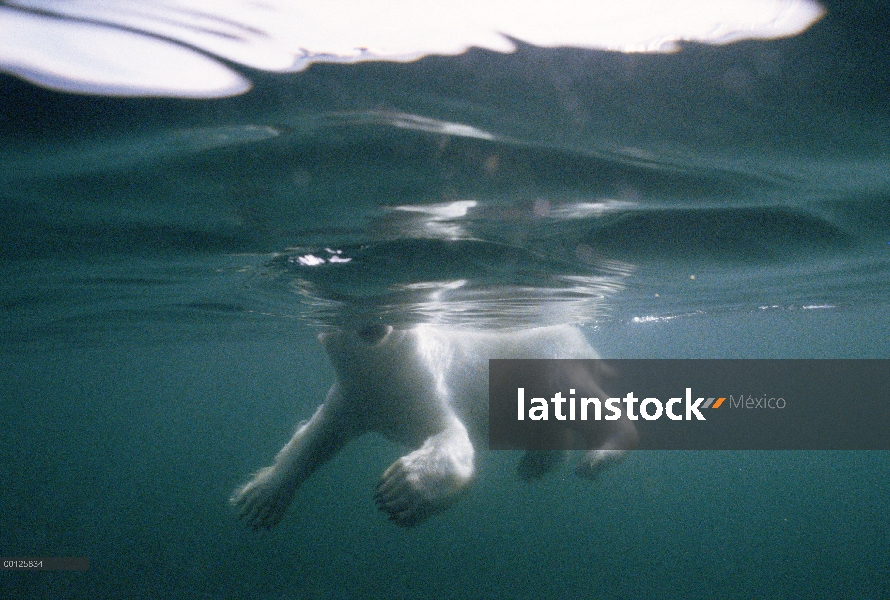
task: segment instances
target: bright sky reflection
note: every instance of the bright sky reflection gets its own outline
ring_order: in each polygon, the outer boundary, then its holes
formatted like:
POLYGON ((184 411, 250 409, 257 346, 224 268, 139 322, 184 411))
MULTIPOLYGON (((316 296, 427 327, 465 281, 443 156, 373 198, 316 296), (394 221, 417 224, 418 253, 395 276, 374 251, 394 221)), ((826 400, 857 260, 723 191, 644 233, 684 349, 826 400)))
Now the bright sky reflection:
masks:
POLYGON ((574 47, 631 52, 666 52, 676 50, 681 41, 723 44, 745 39, 770 39, 800 34, 821 17, 824 11, 814 0, 624 0, 588 2, 577 0, 509 1, 450 0, 446 2, 411 0, 267 0, 261 3, 244 0, 10 0, 0 5, 0 69, 42 86, 69 92, 122 96, 222 97, 243 93, 252 87, 247 77, 215 58, 254 69, 279 72, 300 71, 313 62, 352 62, 372 60, 411 61, 430 54, 456 55, 474 46, 501 52, 515 51, 514 40, 543 47, 574 47))

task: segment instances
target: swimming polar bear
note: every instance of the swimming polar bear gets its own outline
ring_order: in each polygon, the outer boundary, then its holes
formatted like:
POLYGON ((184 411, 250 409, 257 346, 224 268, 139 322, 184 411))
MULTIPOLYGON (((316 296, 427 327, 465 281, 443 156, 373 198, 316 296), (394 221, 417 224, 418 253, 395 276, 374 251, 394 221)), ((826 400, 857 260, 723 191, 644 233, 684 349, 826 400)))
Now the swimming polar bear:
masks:
MULTIPOLYGON (((318 335, 334 367, 336 379, 324 402, 279 452, 271 466, 261 469, 248 483, 236 490, 230 501, 242 519, 254 529, 271 528, 280 522, 300 485, 353 438, 373 431, 415 450, 396 460, 382 475, 375 496, 376 504, 399 526, 413 526, 452 505, 470 485, 475 473, 475 443, 486 438, 488 421, 488 358, 596 358, 596 354, 580 330, 571 326, 555 326, 503 332, 464 331, 422 324, 411 329, 397 330, 390 326, 372 326, 356 331, 340 331, 318 335)), ((595 450, 586 451, 575 470, 579 476, 592 479, 637 442, 637 431, 627 418, 602 424, 595 450)), ((557 464, 562 453, 527 451, 519 466, 519 475, 526 479, 538 478, 557 464)), ((571 376, 566 387, 596 386, 588 371, 571 376)))

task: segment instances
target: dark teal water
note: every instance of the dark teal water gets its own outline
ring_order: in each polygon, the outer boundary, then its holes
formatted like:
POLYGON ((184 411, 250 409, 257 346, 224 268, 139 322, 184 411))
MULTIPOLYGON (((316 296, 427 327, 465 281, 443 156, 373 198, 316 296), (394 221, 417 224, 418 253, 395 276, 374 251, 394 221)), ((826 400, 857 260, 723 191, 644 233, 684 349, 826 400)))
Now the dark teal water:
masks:
POLYGON ((451 327, 519 327, 552 322, 579 322, 603 356, 654 358, 890 358, 890 113, 886 94, 890 63, 879 9, 830 7, 828 17, 799 38, 715 48, 692 46, 675 55, 649 56, 529 48, 508 56, 479 51, 407 64, 318 65, 289 77, 259 76, 258 88, 243 98, 215 101, 118 100, 53 94, 10 79, 0 79, 0 355, 0 555, 88 556, 89 572, 0 573, 0 596, 14 598, 637 598, 886 598, 890 589, 890 458, 886 452, 639 452, 592 485, 579 481, 567 470, 532 485, 517 480, 511 453, 485 454, 477 486, 461 504, 411 531, 397 528, 376 511, 371 498, 378 476, 403 450, 371 435, 355 442, 302 488, 288 518, 274 531, 258 535, 239 524, 226 504, 232 489, 270 458, 323 398, 334 376, 314 336, 325 327, 356 325, 377 317, 401 325, 432 321, 451 327))

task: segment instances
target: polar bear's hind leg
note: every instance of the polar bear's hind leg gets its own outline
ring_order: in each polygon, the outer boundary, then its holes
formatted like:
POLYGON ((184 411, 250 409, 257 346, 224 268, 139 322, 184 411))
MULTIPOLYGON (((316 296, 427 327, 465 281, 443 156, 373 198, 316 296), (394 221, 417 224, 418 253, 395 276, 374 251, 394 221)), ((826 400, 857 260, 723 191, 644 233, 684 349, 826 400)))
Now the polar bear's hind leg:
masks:
POLYGON ((614 429, 599 448, 587 451, 576 466, 575 473, 580 477, 590 480, 596 479, 603 471, 620 462, 627 456, 628 451, 636 446, 639 440, 639 435, 634 425, 628 419, 622 419, 615 422, 614 429))
POLYGON ((517 467, 517 474, 523 481, 531 481, 540 479, 552 471, 563 462, 565 456, 565 452, 561 450, 529 450, 524 453, 517 467))

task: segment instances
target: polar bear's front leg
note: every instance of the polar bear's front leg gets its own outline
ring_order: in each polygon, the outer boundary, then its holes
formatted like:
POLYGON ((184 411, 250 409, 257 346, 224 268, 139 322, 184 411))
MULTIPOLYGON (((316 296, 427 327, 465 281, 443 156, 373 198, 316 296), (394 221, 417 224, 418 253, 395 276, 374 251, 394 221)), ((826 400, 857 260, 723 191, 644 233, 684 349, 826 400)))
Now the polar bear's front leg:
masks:
POLYGON ((330 391, 325 403, 320 406, 309 421, 300 426, 292 438, 277 454, 272 465, 258 471, 248 483, 236 490, 230 500, 240 518, 255 529, 270 529, 280 522, 292 501, 297 488, 319 467, 335 455, 337 451, 357 433, 350 427, 349 419, 340 414, 342 401, 339 389, 336 384, 330 391))
POLYGON ((474 450, 465 427, 456 417, 451 417, 445 430, 426 439, 420 448, 398 459, 383 473, 375 495, 375 500, 381 510, 389 514, 391 520, 400 526, 410 527, 447 508, 455 502, 467 488, 474 474, 474 450))

